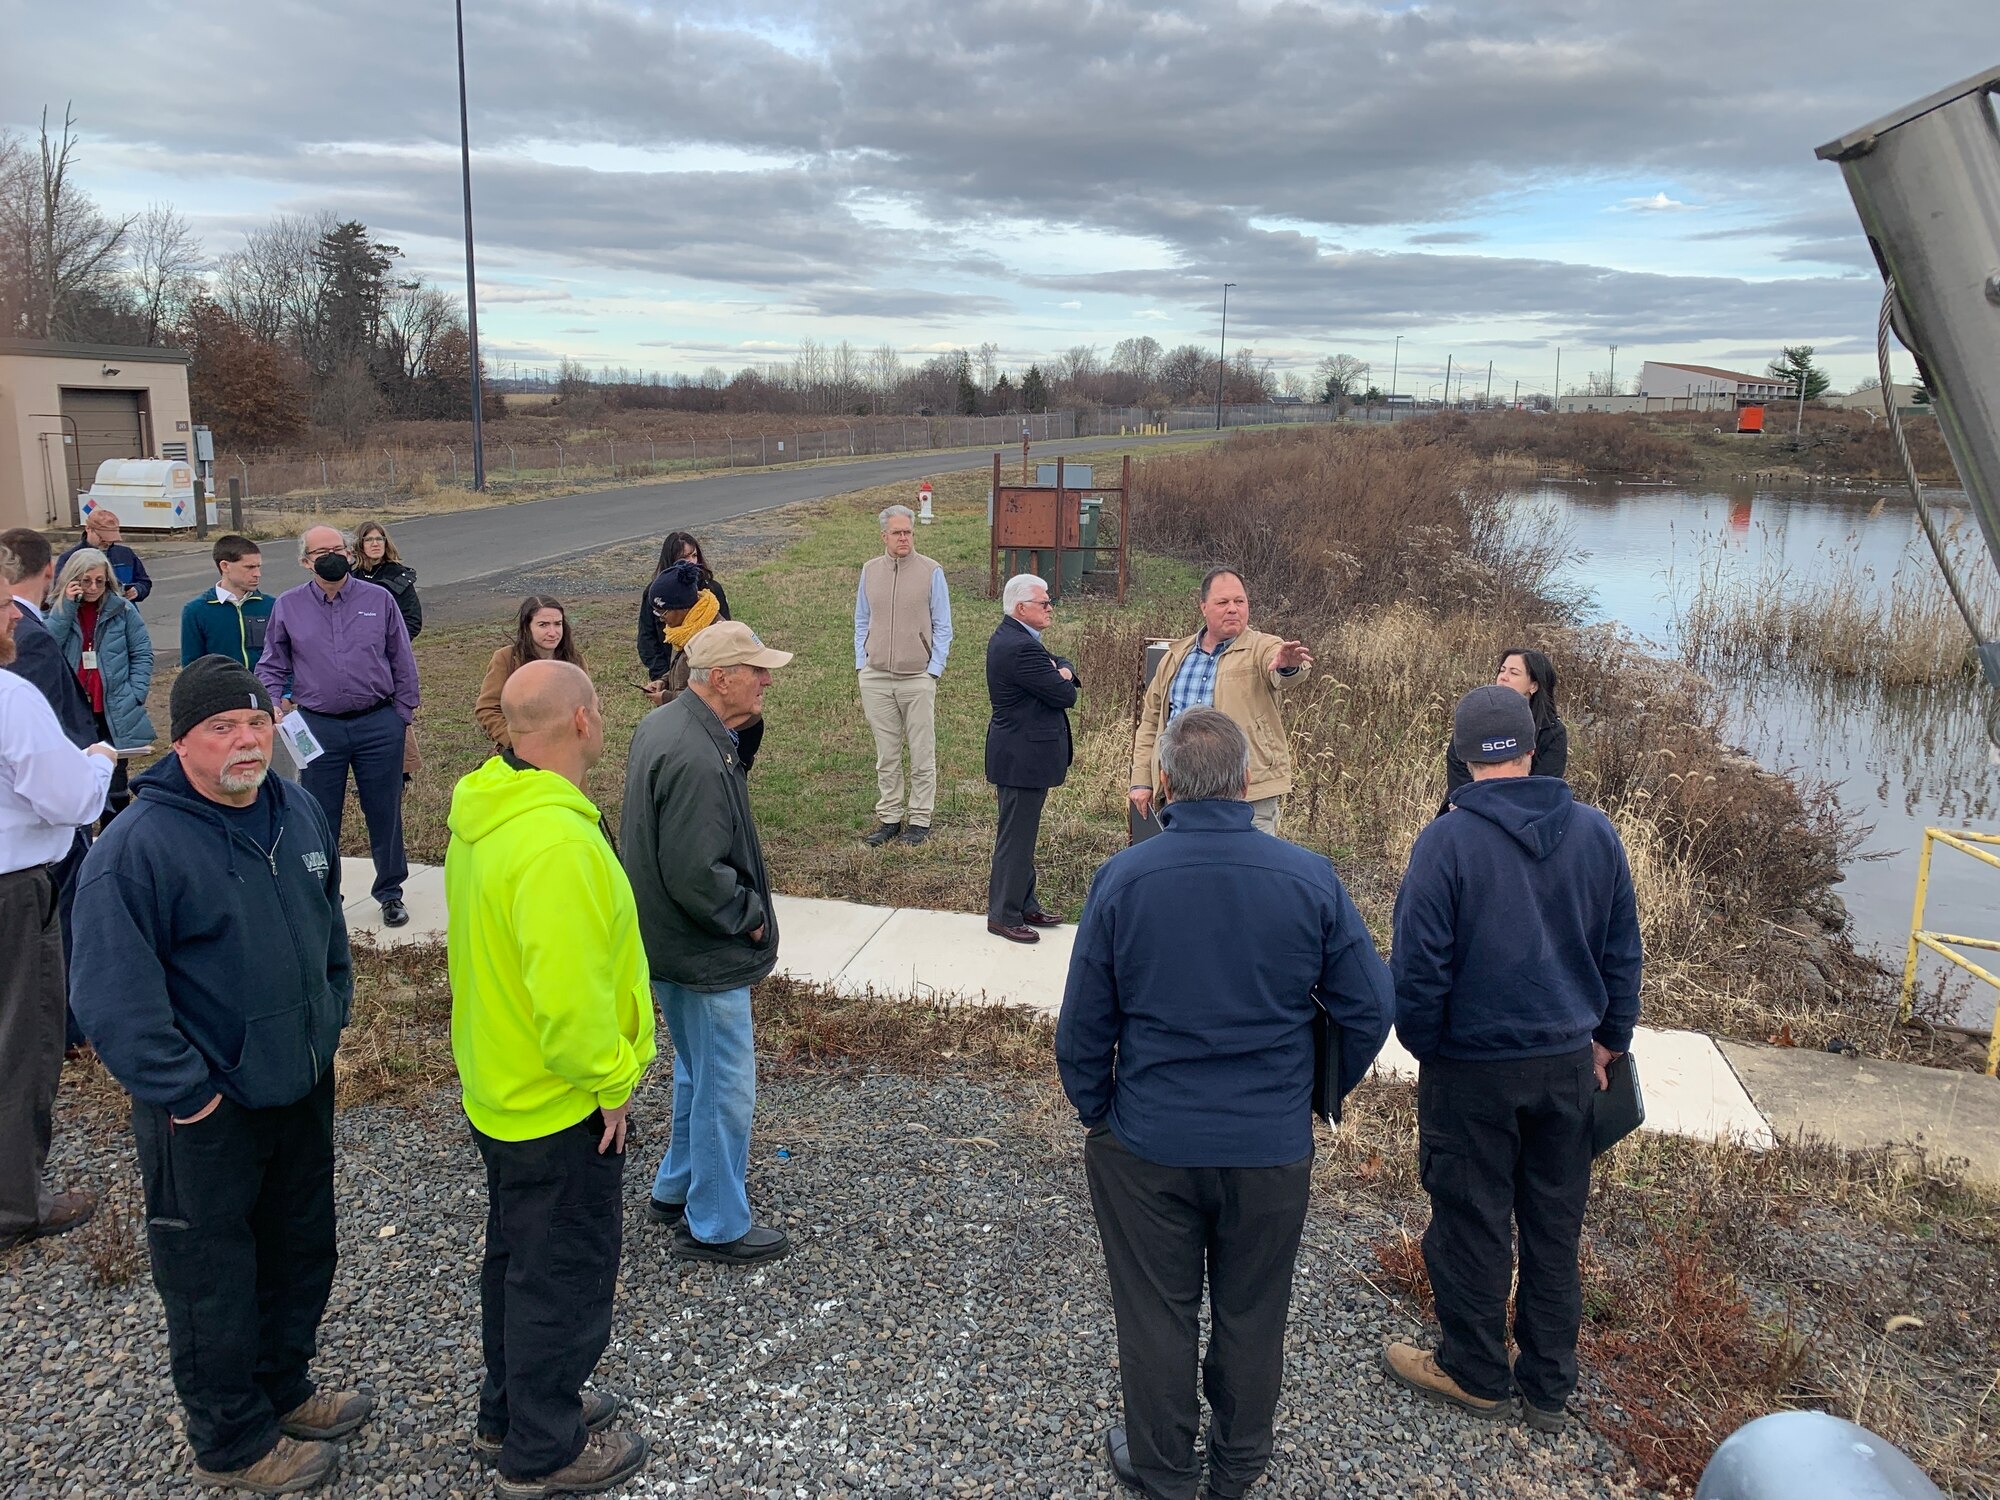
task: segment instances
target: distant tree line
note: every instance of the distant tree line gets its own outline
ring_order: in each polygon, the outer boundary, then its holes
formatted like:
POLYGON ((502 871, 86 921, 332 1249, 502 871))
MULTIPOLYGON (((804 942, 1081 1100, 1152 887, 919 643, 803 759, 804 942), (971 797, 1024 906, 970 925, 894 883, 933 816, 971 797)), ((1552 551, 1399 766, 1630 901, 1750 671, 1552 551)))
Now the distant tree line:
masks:
POLYGON ((212 261, 186 219, 165 203, 122 219, 105 213, 75 181, 78 138, 68 112, 53 134, 46 114, 33 141, 0 132, 0 334, 34 339, 182 347, 193 355, 190 384, 195 413, 227 446, 267 446, 294 441, 315 425, 353 440, 379 418, 463 418, 470 415, 469 339, 460 303, 438 287, 398 272, 399 249, 374 239, 364 224, 333 215, 281 215, 249 235, 242 249, 212 261))

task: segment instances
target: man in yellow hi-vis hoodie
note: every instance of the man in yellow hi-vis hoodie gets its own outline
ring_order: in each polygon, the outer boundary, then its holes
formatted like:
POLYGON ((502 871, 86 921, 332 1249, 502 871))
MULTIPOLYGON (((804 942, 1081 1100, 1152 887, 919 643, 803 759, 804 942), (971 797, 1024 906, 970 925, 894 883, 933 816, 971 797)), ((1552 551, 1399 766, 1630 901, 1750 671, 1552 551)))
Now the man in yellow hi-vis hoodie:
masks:
POLYGON ((647 1445, 637 1433, 609 1430, 620 1403, 608 1393, 580 1390, 607 1345, 622 1237, 622 1185, 628 1100, 655 1054, 655 1016, 633 894, 585 782, 603 752, 603 722, 595 690, 580 667, 550 659, 528 663, 507 680, 501 704, 515 747, 462 779, 454 789, 445 869, 453 1049, 473 1136, 485 1164, 490 1199, 481 1287, 485 1367, 473 1447, 498 1465, 497 1493, 506 1500, 608 1488, 644 1467, 647 1445))

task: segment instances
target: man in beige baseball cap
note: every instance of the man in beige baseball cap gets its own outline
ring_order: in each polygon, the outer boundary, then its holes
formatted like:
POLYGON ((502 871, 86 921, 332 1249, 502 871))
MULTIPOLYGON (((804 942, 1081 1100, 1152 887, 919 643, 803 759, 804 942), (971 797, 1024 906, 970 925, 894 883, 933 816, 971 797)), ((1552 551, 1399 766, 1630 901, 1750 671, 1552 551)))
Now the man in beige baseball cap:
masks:
POLYGON ((745 623, 719 621, 688 642, 689 690, 648 714, 634 733, 619 837, 638 912, 654 996, 674 1042, 673 1119, 670 1147, 656 1175, 647 1216, 673 1229, 677 1256, 743 1266, 778 1258, 791 1248, 783 1231, 753 1223, 747 1195, 747 1165, 755 1096, 755 1063, 749 988, 775 967, 778 938, 767 871, 751 811, 737 731, 760 715, 773 670, 791 662, 792 654, 766 647, 745 623))

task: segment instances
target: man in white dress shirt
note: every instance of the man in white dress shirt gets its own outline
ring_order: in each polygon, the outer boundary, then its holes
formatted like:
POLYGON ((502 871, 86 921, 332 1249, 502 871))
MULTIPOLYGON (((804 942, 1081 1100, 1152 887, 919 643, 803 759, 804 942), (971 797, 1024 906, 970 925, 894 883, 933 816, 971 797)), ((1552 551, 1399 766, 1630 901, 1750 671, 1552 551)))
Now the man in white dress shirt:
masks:
MULTIPOLYGON (((96 1208, 95 1196, 86 1192, 49 1193, 43 1179, 64 1049, 65 979, 55 888, 47 868, 70 850, 78 826, 93 822, 103 809, 116 755, 101 742, 81 751, 65 737, 52 708, 32 684, 11 672, 0 671, 0 952, 8 955, 0 967, 0 1251, 29 1239, 59 1234, 87 1222, 96 1208)), ((0 593, 0 667, 12 661, 18 609, 12 598, 0 593)), ((8 573, 14 558, 0 548, 0 577, 8 573)))

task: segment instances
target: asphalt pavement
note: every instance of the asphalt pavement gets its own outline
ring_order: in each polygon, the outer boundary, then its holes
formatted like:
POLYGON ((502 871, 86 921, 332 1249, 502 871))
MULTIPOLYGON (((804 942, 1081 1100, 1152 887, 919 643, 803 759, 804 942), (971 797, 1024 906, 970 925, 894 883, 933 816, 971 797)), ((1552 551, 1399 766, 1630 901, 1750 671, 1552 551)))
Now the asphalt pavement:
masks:
MULTIPOLYGON (((552 561, 679 529, 699 531, 703 526, 779 507, 900 481, 916 480, 990 464, 989 449, 920 452, 799 468, 726 474, 394 519, 393 534, 403 558, 418 570, 426 610, 447 618, 460 612, 451 606, 484 592, 479 581, 511 572, 525 564, 552 561)), ((183 603, 213 583, 216 573, 206 551, 180 541, 158 555, 136 537, 156 586, 140 610, 156 641, 172 641, 183 603)), ((1088 451, 1129 450, 1188 440, 1190 433, 1161 437, 1101 437, 1036 443, 1030 455, 1040 462, 1088 451)), ((275 594, 302 580, 294 550, 281 541, 266 542, 264 587, 275 594)), ((1001 449, 1011 463, 1018 449, 1001 449)))

